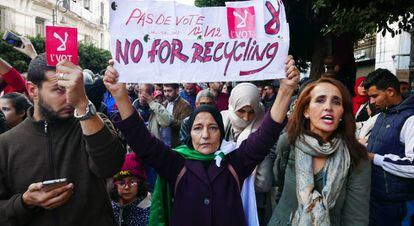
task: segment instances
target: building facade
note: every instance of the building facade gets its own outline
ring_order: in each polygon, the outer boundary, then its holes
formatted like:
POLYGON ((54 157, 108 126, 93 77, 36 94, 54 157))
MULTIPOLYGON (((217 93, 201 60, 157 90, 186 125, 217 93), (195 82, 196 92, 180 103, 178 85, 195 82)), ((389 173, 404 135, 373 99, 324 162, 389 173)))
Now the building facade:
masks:
POLYGON ((389 70, 393 73, 398 77, 400 81, 404 81, 409 82, 409 72, 411 45, 411 33, 407 32, 402 32, 402 33, 391 38, 391 35, 388 31, 384 37, 380 34, 377 34, 377 43, 375 65, 375 69, 381 68, 385 68, 389 70))
MULTIPOLYGON (((387 69, 397 76, 400 81, 413 82, 413 76, 409 76, 410 55, 413 54, 411 45, 412 33, 403 31, 402 33, 392 37, 388 31, 384 37, 381 33, 372 34, 368 35, 363 39, 357 42, 354 47, 354 55, 357 66, 357 77, 365 76, 376 69, 381 68, 387 69)), ((397 24, 392 24, 391 27, 396 28, 397 24)))
POLYGON ((108 30, 109 12, 108 0, 0 0, 0 31, 11 30, 25 36, 45 36, 45 27, 48 25, 75 27, 78 29, 78 40, 81 42, 95 45, 97 47, 109 50, 109 34, 108 30))

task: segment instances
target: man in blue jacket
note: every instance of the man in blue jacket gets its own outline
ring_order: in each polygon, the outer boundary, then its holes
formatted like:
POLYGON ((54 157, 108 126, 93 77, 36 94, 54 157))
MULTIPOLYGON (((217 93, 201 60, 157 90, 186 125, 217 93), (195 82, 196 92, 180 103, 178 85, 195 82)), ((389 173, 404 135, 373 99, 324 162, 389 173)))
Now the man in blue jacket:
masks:
POLYGON ((413 161, 414 157, 414 96, 411 96, 404 100, 400 92, 399 81, 391 72, 385 69, 378 69, 369 74, 364 82, 364 86, 370 97, 370 102, 382 111, 375 124, 368 141, 369 158, 373 161, 370 209, 370 225, 374 225, 379 226, 384 225, 411 225, 411 220, 414 210, 414 165, 413 161))

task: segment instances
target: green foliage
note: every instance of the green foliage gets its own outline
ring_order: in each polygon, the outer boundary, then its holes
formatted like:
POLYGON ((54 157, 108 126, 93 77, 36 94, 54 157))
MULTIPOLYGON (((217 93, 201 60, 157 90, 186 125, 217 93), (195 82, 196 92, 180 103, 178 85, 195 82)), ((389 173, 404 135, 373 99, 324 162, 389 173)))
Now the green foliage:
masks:
POLYGON ((195 0, 195 4, 197 7, 201 7, 218 6, 224 6, 226 1, 228 0, 195 0))
MULTIPOLYGON (((101 70, 106 68, 108 60, 111 58, 110 52, 96 47, 91 44, 87 44, 79 43, 78 49, 79 53, 79 63, 82 68, 87 68, 91 70, 96 73, 99 73, 101 70)), ((30 58, 19 52, 14 50, 12 46, 3 41, 0 41, 0 57, 6 61, 16 69, 20 72, 26 72, 30 62, 30 58)), ((45 38, 38 36, 36 37, 28 37, 39 54, 45 52, 45 38)), ((4 33, 0 33, 0 37, 2 37, 4 33)))
POLYGON ((111 55, 109 51, 102 49, 97 48, 91 44, 85 44, 81 43, 78 48, 79 52, 79 63, 82 68, 91 70, 95 73, 99 73, 101 70, 105 69, 108 64, 108 60, 111 59, 111 55))
MULTIPOLYGON (((414 5, 412 1, 404 0, 302 0, 290 1, 284 0, 288 13, 288 23, 296 23, 293 17, 297 17, 298 13, 306 15, 306 19, 312 26, 314 30, 319 31, 325 35, 339 36, 345 33, 349 33, 353 34, 356 40, 376 31, 381 32, 384 36, 387 31, 394 35, 399 34, 403 31, 408 31, 414 27, 414 15, 409 13, 414 11, 414 5), (393 29, 388 25, 395 22, 398 22, 398 28, 393 29)), ((195 0, 195 4, 200 7, 211 6, 224 6, 225 0, 195 0)))
POLYGON ((318 18, 321 22, 320 27, 323 34, 330 34, 336 36, 338 36, 344 33, 352 33, 356 39, 362 38, 365 34, 377 32, 381 32, 383 36, 387 31, 391 33, 392 36, 403 33, 401 31, 409 31, 414 25, 414 16, 409 12, 414 12, 414 5, 411 1, 403 0, 313 0, 313 4, 312 9, 314 18, 318 18), (398 27, 394 29, 388 26, 394 22, 398 22, 398 27))

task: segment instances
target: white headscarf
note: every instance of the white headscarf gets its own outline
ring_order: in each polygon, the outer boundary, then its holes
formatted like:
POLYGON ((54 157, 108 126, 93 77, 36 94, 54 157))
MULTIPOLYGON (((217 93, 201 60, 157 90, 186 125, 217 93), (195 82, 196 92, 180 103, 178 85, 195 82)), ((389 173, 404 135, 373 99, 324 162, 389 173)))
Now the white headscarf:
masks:
POLYGON ((223 117, 224 127, 226 128, 230 122, 235 136, 237 145, 239 145, 244 140, 253 132, 257 130, 260 125, 264 115, 264 108, 262 104, 258 89, 254 84, 248 83, 240 83, 232 89, 231 94, 229 98, 229 109, 221 112, 223 117), (255 118, 251 122, 247 122, 237 116, 236 112, 246 106, 251 106, 255 113, 255 118))
MULTIPOLYGON (((241 83, 234 87, 231 92, 229 99, 229 109, 221 112, 223 119, 224 126, 226 129, 230 122, 232 127, 234 136, 236 140, 237 147, 252 133, 256 131, 261 124, 264 114, 264 108, 262 104, 258 89, 256 86, 250 83, 241 83), (255 113, 255 117, 251 122, 247 122, 237 116, 235 112, 246 106, 251 106, 255 113)), ((243 207, 248 226, 255 226, 259 225, 256 202, 255 192, 254 188, 255 170, 249 177, 245 179, 241 192, 243 207)))

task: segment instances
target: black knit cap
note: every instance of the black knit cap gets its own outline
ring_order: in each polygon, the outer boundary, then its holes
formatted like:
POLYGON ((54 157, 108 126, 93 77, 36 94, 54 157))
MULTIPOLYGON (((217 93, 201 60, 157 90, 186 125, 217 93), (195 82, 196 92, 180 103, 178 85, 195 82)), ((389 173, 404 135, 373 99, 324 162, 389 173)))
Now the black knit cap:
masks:
POLYGON ((190 148, 194 148, 192 144, 191 133, 191 129, 193 125, 195 118, 198 114, 202 112, 206 112, 210 113, 215 120, 219 127, 220 131, 220 144, 221 146, 221 142, 224 138, 225 133, 224 128, 223 120, 221 115, 219 111, 213 106, 207 105, 200 105, 202 106, 196 108, 192 114, 190 115, 189 122, 188 133, 188 137, 186 141, 186 145, 190 148))

